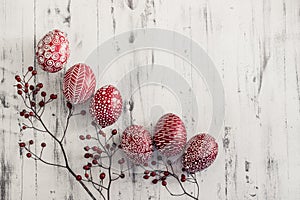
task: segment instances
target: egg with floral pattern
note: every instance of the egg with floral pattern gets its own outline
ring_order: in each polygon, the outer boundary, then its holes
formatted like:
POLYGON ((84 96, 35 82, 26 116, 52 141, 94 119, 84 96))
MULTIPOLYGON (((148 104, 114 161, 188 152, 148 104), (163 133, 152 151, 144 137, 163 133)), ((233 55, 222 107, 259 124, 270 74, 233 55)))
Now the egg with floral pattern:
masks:
POLYGON ((59 30, 55 29, 55 30, 51 31, 44 36, 38 43, 36 50, 36 55, 37 61, 40 67, 44 70, 48 72, 53 73, 57 72, 64 68, 66 64, 70 54, 69 46, 69 42, 65 33, 59 30))
POLYGON ((121 146, 122 149, 130 161, 131 161, 135 164, 143 164, 148 162, 152 156, 153 150, 152 140, 150 132, 146 130, 143 126, 133 125, 131 125, 125 129, 122 135, 121 146))

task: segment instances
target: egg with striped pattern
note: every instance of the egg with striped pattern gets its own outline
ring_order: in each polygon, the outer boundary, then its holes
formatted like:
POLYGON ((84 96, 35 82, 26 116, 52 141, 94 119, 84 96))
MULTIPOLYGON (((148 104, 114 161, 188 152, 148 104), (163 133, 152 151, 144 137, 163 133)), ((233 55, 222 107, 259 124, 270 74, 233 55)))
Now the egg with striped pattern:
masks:
POLYGON ((155 145, 155 146, 160 153, 162 155, 168 158, 169 157, 175 156, 181 153, 186 143, 187 139, 187 135, 185 126, 182 120, 176 115, 172 113, 168 113, 168 114, 163 115, 158 121, 155 127, 155 131, 153 140, 155 145))

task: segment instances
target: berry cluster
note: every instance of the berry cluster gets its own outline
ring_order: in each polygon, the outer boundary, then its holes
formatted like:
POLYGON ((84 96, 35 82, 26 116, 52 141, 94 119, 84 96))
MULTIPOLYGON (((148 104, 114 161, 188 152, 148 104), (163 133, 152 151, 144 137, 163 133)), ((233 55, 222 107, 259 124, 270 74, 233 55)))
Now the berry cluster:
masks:
MULTIPOLYGON (((29 67, 24 76, 16 75, 15 78, 17 82, 15 86, 17 90, 17 94, 22 98, 25 108, 21 109, 19 113, 20 117, 25 121, 20 124, 20 130, 24 131, 29 129, 46 134, 56 143, 60 149, 61 155, 65 163, 53 163, 46 160, 42 157, 46 145, 45 141, 40 143, 32 140, 18 142, 21 152, 26 151, 26 157, 40 161, 45 164, 65 169, 72 175, 85 190, 92 199, 96 200, 99 195, 104 199, 110 199, 111 186, 114 181, 126 178, 125 173, 136 165, 127 163, 125 158, 121 157, 117 153, 121 148, 124 152, 123 146, 121 145, 122 137, 117 129, 113 129, 108 133, 104 132, 103 127, 94 121, 91 124, 97 134, 83 134, 79 136, 80 141, 88 143, 83 148, 83 158, 84 162, 81 169, 72 169, 68 160, 64 145, 64 141, 68 128, 71 117, 78 115, 87 115, 85 110, 75 113, 75 106, 71 103, 66 101, 66 107, 68 110, 65 126, 61 134, 58 133, 54 134, 46 125, 41 116, 45 113, 45 107, 57 98, 57 94, 48 94, 44 88, 43 83, 35 83, 37 72, 33 67, 29 67), (39 144, 40 152, 33 152, 31 146, 39 144), (92 186, 99 194, 94 194, 91 190, 92 186)), ((154 184, 160 183, 172 196, 180 196, 185 195, 197 200, 199 196, 194 196, 187 191, 184 186, 183 182, 189 182, 197 185, 199 192, 199 188, 196 177, 194 175, 183 170, 180 175, 176 175, 173 169, 171 160, 164 163, 162 157, 158 156, 156 160, 137 165, 139 166, 145 169, 143 179, 150 180, 154 184), (182 189, 182 193, 176 194, 172 193, 168 187, 168 183, 171 179, 175 179, 182 189), (164 166, 165 170, 157 169, 153 169, 158 166, 164 166)))
POLYGON ((94 126, 96 133, 96 137, 94 137, 89 134, 79 136, 79 139, 83 141, 86 140, 90 143, 96 142, 96 145, 91 146, 89 145, 84 146, 83 149, 85 153, 83 154, 83 158, 87 160, 87 163, 83 165, 83 175, 78 174, 75 178, 79 181, 83 181, 91 183, 95 187, 93 188, 98 188, 99 193, 103 194, 102 189, 105 189, 107 198, 110 196, 110 191, 111 183, 116 180, 125 178, 125 173, 123 173, 129 169, 124 170, 125 159, 123 158, 118 159, 114 157, 114 156, 121 146, 117 144, 116 140, 120 137, 118 133, 117 129, 113 129, 110 134, 106 134, 96 123, 92 122, 92 126, 94 126), (116 159, 119 166, 118 170, 113 168, 114 159, 116 159))

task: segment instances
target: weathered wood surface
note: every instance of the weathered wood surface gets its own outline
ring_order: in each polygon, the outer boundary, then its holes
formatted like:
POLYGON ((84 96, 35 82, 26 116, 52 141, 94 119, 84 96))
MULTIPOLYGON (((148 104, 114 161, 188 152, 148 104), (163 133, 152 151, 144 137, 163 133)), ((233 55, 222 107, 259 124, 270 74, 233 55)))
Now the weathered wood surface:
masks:
MULTIPOLYGON (((222 78, 226 99, 224 126, 218 140, 220 148, 217 160, 210 168, 199 175, 200 187, 200 199, 258 199, 262 200, 283 199, 295 200, 300 198, 300 82, 300 0, 246 0, 242 1, 166 0, 136 0, 86 1, 64 0, 45 1, 29 0, 0 0, 0 27, 1 132, 0 200, 35 199, 67 199, 71 200, 88 199, 87 195, 74 179, 63 171, 27 160, 20 152, 17 144, 20 138, 17 113, 20 100, 16 98, 13 87, 15 74, 22 72, 22 67, 34 64, 34 48, 38 40, 51 29, 58 28, 68 33, 71 46, 71 54, 69 65, 84 61, 91 52, 104 41, 117 34, 139 28, 157 27, 176 31, 191 38, 202 46, 213 61, 222 78)), ((200 91, 201 99, 199 110, 200 128, 193 133, 189 133, 189 137, 198 132, 207 130, 210 122, 211 112, 209 95, 199 76, 194 73, 190 65, 176 56, 165 53, 154 53, 148 50, 127 55, 115 62, 103 77, 97 84, 117 83, 119 76, 116 66, 125 65, 128 69, 153 62, 174 67, 192 86, 192 90, 200 91)), ((179 112, 177 102, 169 91, 160 87, 151 85, 143 87, 134 94, 135 108, 143 111, 134 113, 135 122, 151 127, 151 121, 158 118, 162 108, 154 105, 161 105, 165 110, 179 112)), ((114 186, 113 199, 183 199, 170 196, 164 189, 139 179, 135 183, 129 178, 114 186)), ((79 167, 83 144, 78 141, 78 131, 84 132, 88 122, 81 120, 80 124, 73 122, 66 143, 72 165, 79 167)), ((52 130, 59 130, 63 121, 55 119, 64 115, 63 97, 61 95, 57 104, 52 106, 49 113, 54 113, 56 117, 50 116, 47 120, 52 130)), ((64 73, 48 74, 42 73, 40 79, 46 81, 51 92, 61 91, 61 79, 64 73)), ((57 161, 61 159, 58 151, 46 153, 47 158, 57 161)), ((34 137, 39 141, 45 140, 44 136, 27 133, 22 137, 28 139, 34 137)), ((185 104, 191 100, 187 96, 185 104)))

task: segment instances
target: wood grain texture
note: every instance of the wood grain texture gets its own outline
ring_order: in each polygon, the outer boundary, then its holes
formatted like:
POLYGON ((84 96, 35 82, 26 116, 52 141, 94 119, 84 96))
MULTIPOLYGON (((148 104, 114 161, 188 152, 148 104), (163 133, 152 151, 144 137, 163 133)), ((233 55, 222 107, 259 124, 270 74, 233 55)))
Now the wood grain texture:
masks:
MULTIPOLYGON (((13 87, 15 74, 23 71, 23 66, 35 65, 34 57, 35 47, 39 39, 50 30, 57 28, 68 33, 70 43, 71 53, 68 67, 80 62, 84 62, 87 57, 98 45, 117 34, 139 28, 146 28, 154 27, 177 31, 191 38, 202 46, 213 61, 222 78, 226 96, 225 119, 221 135, 217 140, 219 144, 219 154, 214 164, 207 170, 198 175, 200 186, 200 199, 220 199, 224 200, 247 199, 271 200, 300 199, 300 65, 300 0, 246 0, 242 1, 172 0, 93 0, 89 1, 67 0, 39 1, 35 0, 0 0, 0 101, 1 105, 0 150, 0 200, 57 199, 76 200, 89 199, 86 194, 75 180, 64 171, 26 159, 23 152, 19 150, 18 143, 21 137, 19 131, 17 111, 21 105, 13 87)), ((189 133, 188 137, 208 129, 211 115, 209 92, 202 80, 193 70, 192 66, 176 56, 149 50, 129 54, 114 62, 104 75, 95 70, 96 77, 103 77, 96 82, 98 87, 107 83, 116 84, 122 75, 134 67, 153 63, 171 66, 186 79, 200 98, 199 105, 200 118, 199 129, 189 133), (123 70, 118 70, 118 66, 125 66, 123 70)), ((132 122, 144 125, 150 129, 164 111, 180 112, 177 101, 167 89, 153 85, 141 87, 131 98, 135 110, 124 114, 132 122)), ((184 199, 172 197, 160 186, 154 186, 138 177, 131 176, 113 187, 113 199, 184 199)), ((80 171, 83 142, 78 141, 78 135, 87 131, 89 119, 78 122, 73 121, 65 143, 71 164, 80 171)), ((66 112, 61 91, 57 102, 51 106, 47 120, 49 128, 60 135, 66 112)), ((39 69, 40 74, 39 79, 44 81, 50 93, 62 90, 63 72, 55 74, 48 74, 39 69)), ((45 157, 56 162, 62 162, 59 149, 51 140, 40 134, 27 132, 21 139, 35 138, 39 142, 46 140, 49 144, 49 149, 54 148, 54 152, 46 151, 45 157)), ((190 104, 188 95, 182 103, 190 104)), ((79 109, 88 107, 82 104, 79 109)), ((34 149, 39 150, 38 143, 34 149)), ((132 92, 129 84, 127 89, 132 92)), ((138 76, 131 79, 137 80, 138 76)), ((192 191, 196 188, 188 188, 192 191)))

